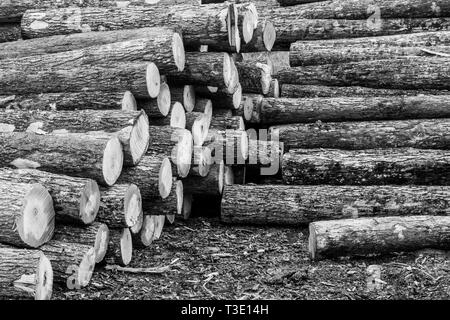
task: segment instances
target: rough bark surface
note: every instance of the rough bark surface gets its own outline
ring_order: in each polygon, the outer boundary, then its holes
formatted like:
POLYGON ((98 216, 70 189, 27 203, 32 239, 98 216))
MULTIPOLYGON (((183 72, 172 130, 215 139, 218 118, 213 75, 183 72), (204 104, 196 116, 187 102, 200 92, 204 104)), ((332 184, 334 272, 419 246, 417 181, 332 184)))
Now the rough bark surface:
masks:
POLYGON ((270 88, 271 76, 271 71, 270 67, 266 64, 249 62, 236 62, 236 66, 239 74, 239 80, 242 87, 242 91, 245 93, 250 93, 267 94, 270 88))
POLYGON ((0 23, 0 43, 13 42, 21 39, 21 31, 20 24, 13 23, 3 24, 0 23))

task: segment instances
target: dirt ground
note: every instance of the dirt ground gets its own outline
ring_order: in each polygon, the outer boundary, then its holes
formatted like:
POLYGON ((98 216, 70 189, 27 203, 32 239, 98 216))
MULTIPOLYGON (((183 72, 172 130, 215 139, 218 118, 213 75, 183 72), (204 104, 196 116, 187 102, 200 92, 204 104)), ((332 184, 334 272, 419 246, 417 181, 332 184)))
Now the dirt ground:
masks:
POLYGON ((379 257, 328 260, 317 262, 309 261, 307 249, 307 229, 301 229, 231 226, 221 224, 218 219, 202 218, 194 218, 186 222, 178 220, 174 225, 165 227, 162 237, 146 250, 136 250, 130 267, 137 268, 160 267, 169 267, 164 272, 157 274, 137 274, 98 268, 88 288, 73 292, 63 292, 57 289, 53 299, 243 299, 450 299, 450 252, 426 250, 419 252, 379 257), (380 289, 368 291, 366 270, 368 266, 375 264, 382 266, 380 289))

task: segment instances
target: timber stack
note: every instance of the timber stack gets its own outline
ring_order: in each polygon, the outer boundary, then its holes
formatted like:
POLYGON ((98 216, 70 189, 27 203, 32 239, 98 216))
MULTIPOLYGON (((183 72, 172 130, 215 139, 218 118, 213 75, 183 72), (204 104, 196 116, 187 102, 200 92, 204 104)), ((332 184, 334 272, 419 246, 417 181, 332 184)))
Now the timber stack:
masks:
POLYGON ((164 224, 211 210, 226 223, 299 225, 310 224, 310 250, 313 257, 419 249, 424 246, 440 247, 450 245, 447 217, 450 206, 449 170, 450 86, 450 7, 446 1, 432 0, 437 11, 428 0, 377 0, 371 10, 355 0, 312 1, 221 1, 179 0, 142 1, 88 0, 40 1, 20 0, 0 3, 0 209, 0 296, 11 298, 51 299, 53 287, 74 290, 89 286, 96 264, 127 266, 133 261, 133 250, 144 250, 161 238, 164 224), (384 237, 389 237, 389 245, 378 245, 384 237))

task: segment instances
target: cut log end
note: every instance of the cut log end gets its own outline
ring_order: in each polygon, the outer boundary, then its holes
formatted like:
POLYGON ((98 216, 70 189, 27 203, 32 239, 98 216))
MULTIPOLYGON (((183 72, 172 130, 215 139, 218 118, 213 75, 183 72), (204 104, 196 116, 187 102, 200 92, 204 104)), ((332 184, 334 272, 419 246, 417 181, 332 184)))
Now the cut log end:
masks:
POLYGON ((127 266, 131 262, 133 250, 132 240, 132 236, 130 231, 127 227, 125 230, 124 228, 120 239, 120 247, 121 259, 121 263, 123 266, 127 266))
POLYGON ((17 228, 20 238, 30 247, 36 248, 48 242, 53 236, 55 215, 52 198, 48 191, 41 184, 34 184, 31 189, 26 195, 23 200, 23 206, 21 215, 17 218, 17 228))
POLYGON ((252 118, 254 108, 254 104, 253 99, 249 98, 246 98, 244 102, 244 118, 246 121, 250 121, 252 118))
POLYGON ((95 266, 96 257, 95 250, 94 248, 90 248, 83 257, 83 258, 78 268, 78 283, 81 287, 87 287, 92 277, 95 266))
POLYGON ((157 98, 157 102, 158 108, 163 116, 167 116, 169 114, 171 107, 171 94, 169 85, 166 83, 162 83, 160 87, 160 92, 157 98))
POLYGON ((164 227, 166 216, 164 215, 160 215, 158 216, 154 216, 155 218, 155 230, 153 238, 153 240, 157 240, 160 239, 164 227))
POLYGON ((311 259, 314 260, 316 259, 316 234, 315 230, 314 223, 310 223, 309 227, 309 231, 308 248, 309 254, 311 259))
POLYGON ((233 185, 234 183, 234 172, 232 167, 230 166, 226 166, 225 168, 224 177, 224 181, 225 185, 233 185))
POLYGON ((174 224, 175 220, 175 215, 166 215, 166 221, 170 222, 168 223, 170 224, 174 224))
POLYGON ((147 151, 149 144, 150 139, 149 120, 147 115, 143 111, 138 118, 132 129, 130 137, 130 150, 134 165, 138 164, 147 151))
POLYGON ((182 38, 180 34, 178 33, 174 33, 173 36, 172 43, 173 57, 174 55, 175 64, 180 72, 184 70, 185 66, 185 51, 182 38))
POLYGON ((248 11, 244 14, 244 18, 242 24, 242 29, 243 39, 245 43, 249 43, 252 40, 254 31, 255 20, 256 20, 255 16, 252 12, 248 11))
POLYGON ((223 75, 224 83, 229 89, 231 86, 231 85, 233 74, 232 60, 231 56, 227 53, 223 53, 223 75))
POLYGON ((97 216, 99 210, 100 202, 100 191, 97 182, 93 180, 89 179, 86 184, 82 192, 80 202, 80 218, 84 224, 88 225, 94 222, 97 216))
POLYGON ((98 229, 96 237, 94 246, 95 254, 95 263, 99 263, 103 261, 107 252, 109 240, 109 229, 107 225, 105 224, 101 224, 98 229))
POLYGON ((212 152, 210 148, 208 147, 203 147, 200 152, 197 165, 198 165, 198 171, 200 175, 200 176, 205 177, 207 176, 210 170, 212 162, 212 152))
POLYGON ((272 22, 269 21, 265 23, 263 34, 263 39, 264 45, 268 52, 272 50, 275 43, 276 37, 276 30, 272 22))
POLYGON ((162 198, 165 199, 169 196, 172 188, 173 180, 172 176, 173 178, 172 166, 170 161, 169 158, 164 158, 161 164, 159 172, 159 193, 162 198))
POLYGON ((116 182, 120 175, 122 171, 124 159, 123 149, 119 139, 115 137, 110 139, 107 144, 103 154, 103 162, 102 167, 103 177, 105 181, 108 186, 112 186, 116 182))
POLYGON ((141 230, 139 234, 138 242, 133 244, 135 244, 141 247, 146 247, 150 246, 153 240, 155 230, 156 222, 156 216, 146 215, 144 218, 143 225, 141 230))
POLYGON ((239 117, 241 116, 237 117, 239 118, 239 122, 238 129, 239 130, 245 131, 246 128, 245 123, 243 117, 239 117))
MULTIPOLYGON (((178 215, 182 214, 183 209, 184 195, 184 191, 183 182, 180 180, 179 179, 176 183, 176 187, 175 189, 177 201, 177 213, 178 215)), ((171 224, 173 223, 172 221, 171 224)))
POLYGON ((194 109, 196 101, 196 97, 195 90, 193 85, 186 85, 184 86, 183 95, 183 101, 186 112, 192 112, 194 109))
POLYGON ((147 66, 146 74, 146 78, 147 90, 151 98, 157 98, 159 94, 161 86, 161 78, 159 70, 155 64, 150 62, 147 66))
POLYGON ((183 130, 179 138, 176 150, 177 150, 176 155, 176 163, 178 171, 178 175, 183 178, 187 177, 189 173, 191 167, 191 163, 193 151, 193 138, 191 133, 187 130, 183 130))
POLYGON ((192 208, 193 198, 192 194, 184 194, 183 201, 183 208, 182 212, 183 216, 183 219, 188 220, 192 212, 192 208))
POLYGON ((137 111, 137 104, 136 100, 134 96, 130 91, 126 91, 124 94, 122 101, 122 110, 127 111, 137 111))
POLYGON ((53 271, 50 260, 41 252, 40 255, 39 263, 37 267, 36 276, 35 300, 50 300, 52 295, 53 287, 53 271))
POLYGON ((249 156, 249 139, 248 135, 246 131, 242 131, 241 137, 240 140, 240 147, 241 155, 244 160, 247 160, 249 156))
POLYGON ((202 146, 205 141, 208 135, 210 122, 210 118, 207 114, 203 114, 194 121, 192 128, 192 134, 195 147, 196 146, 202 146))
POLYGON ((218 189, 220 194, 222 194, 224 189, 225 183, 224 185, 225 175, 225 165, 223 161, 221 161, 219 165, 219 168, 217 172, 218 176, 217 180, 218 182, 218 189))
POLYGON ((242 99, 242 88, 241 84, 238 84, 237 88, 233 95, 232 99, 234 108, 237 109, 238 109, 241 103, 242 99))
POLYGON ((177 102, 175 102, 172 108, 170 119, 170 125, 171 127, 185 129, 186 127, 186 114, 185 109, 181 103, 177 102))
POLYGON ((125 213, 124 211, 126 225, 131 228, 141 223, 140 228, 142 225, 142 217, 143 213, 142 208, 142 201, 141 194, 139 189, 135 184, 131 184, 128 188, 124 197, 124 203, 125 213))
POLYGON ((278 80, 279 79, 272 79, 270 86, 269 94, 275 98, 279 98, 280 96, 280 86, 278 80))

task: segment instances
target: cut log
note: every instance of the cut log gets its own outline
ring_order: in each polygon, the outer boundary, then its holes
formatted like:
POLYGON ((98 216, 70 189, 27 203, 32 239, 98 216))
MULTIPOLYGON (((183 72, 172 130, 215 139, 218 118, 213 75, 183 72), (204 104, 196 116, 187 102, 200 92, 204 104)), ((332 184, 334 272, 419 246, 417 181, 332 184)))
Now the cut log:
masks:
POLYGON ((217 51, 230 51, 232 42, 229 32, 232 23, 228 15, 229 5, 225 4, 202 6, 187 4, 185 5, 157 6, 110 8, 100 8, 96 7, 82 8, 40 9, 30 10, 25 13, 22 19, 22 31, 25 38, 47 37, 52 35, 78 33, 94 31, 102 31, 151 27, 166 27, 180 30, 183 34, 184 41, 188 49, 197 48, 201 45, 207 45, 217 51))
POLYGON ((276 41, 277 35, 277 29, 270 19, 258 19, 261 21, 253 32, 253 36, 252 40, 248 43, 243 45, 241 49, 242 53, 243 52, 271 51, 273 48, 276 41))
POLYGON ((158 119, 166 117, 169 113, 171 109, 172 104, 171 99, 171 91, 168 85, 163 82, 160 87, 160 91, 156 99, 138 99, 136 103, 136 108, 140 110, 144 110, 146 114, 147 114, 149 118, 154 118, 158 119))
POLYGON ((144 216, 143 224, 142 228, 138 234, 132 234, 132 240, 133 248, 142 249, 149 247, 152 243, 153 241, 153 237, 155 229, 155 219, 151 216, 144 216))
POLYGON ((419 95, 417 96, 362 97, 303 98, 264 98, 253 105, 253 111, 248 122, 267 125, 298 123, 306 123, 319 121, 337 121, 388 120, 449 118, 450 116, 450 111, 448 107, 450 103, 450 95, 419 95))
POLYGON ((181 214, 182 210, 183 202, 183 188, 184 190, 183 181, 174 179, 174 180, 170 194, 167 198, 163 199, 156 199, 152 201, 144 202, 143 205, 145 215, 168 216, 172 216, 177 214, 181 214))
POLYGON ((14 182, 2 181, 0 184, 0 202, 1 208, 0 213, 0 242, 9 244, 20 247, 27 247, 36 248, 47 242, 52 238, 54 230, 54 222, 55 214, 52 199, 46 188, 39 184, 16 183, 14 182))
POLYGON ((446 186, 337 186, 328 185, 306 186, 261 185, 232 185, 226 186, 223 193, 221 218, 223 222, 237 224, 278 225, 300 226, 314 221, 378 216, 437 215, 448 215, 450 188, 446 186))
POLYGON ((213 155, 213 162, 218 163, 223 160, 225 160, 227 165, 240 164, 245 164, 245 162, 248 158, 248 136, 246 131, 234 130, 227 130, 223 131, 211 129, 209 131, 208 137, 205 143, 212 151, 213 155))
POLYGON ((258 14, 256 6, 252 2, 246 3, 236 5, 238 13, 238 27, 240 34, 240 38, 244 40, 245 44, 251 41, 253 37, 253 33, 258 24, 258 14))
POLYGON ((442 150, 432 150, 401 148, 394 149, 376 149, 353 151, 330 149, 307 149, 292 150, 283 156, 283 181, 288 184, 322 184, 345 185, 383 185, 387 184, 424 185, 448 185, 450 181, 450 152, 442 150))
POLYGON ((38 168, 41 170, 56 173, 61 173, 78 177, 90 178, 95 180, 101 184, 106 186, 113 185, 119 177, 122 170, 123 156, 122 145, 117 137, 110 137, 102 135, 78 133, 55 134, 49 135, 40 135, 33 133, 22 133, 4 133, 0 135, 0 144, 4 149, 0 156, 0 164, 3 166, 9 166, 21 169, 34 169, 38 168))
POLYGON ((347 219, 339 221, 324 221, 312 223, 309 228, 309 251, 311 259, 320 259, 328 257, 347 255, 360 255, 390 253, 405 251, 414 251, 427 248, 440 249, 447 250, 450 243, 450 235, 448 226, 450 222, 450 217, 426 216, 412 216, 408 217, 387 217, 379 218, 347 219))
POLYGON ((102 223, 95 222, 92 225, 82 228, 67 226, 62 226, 60 225, 56 228, 54 236, 52 240, 67 243, 74 243, 94 247, 95 255, 95 263, 99 263, 102 262, 106 254, 109 241, 109 229, 107 225, 102 223))
POLYGON ((92 276, 95 266, 95 258, 96 260, 95 250, 93 246, 74 243, 69 243, 53 240, 39 248, 41 249, 48 258, 52 264, 54 276, 54 281, 61 286, 65 286, 68 290, 77 290, 88 286, 92 276))
POLYGON ((183 218, 184 220, 188 220, 191 215, 192 212, 193 196, 194 195, 187 193, 184 194, 183 203, 183 208, 182 212, 183 218))
POLYGON ((185 85, 181 87, 175 87, 171 88, 171 100, 174 102, 178 102, 182 104, 187 112, 192 112, 196 103, 196 97, 195 93, 194 86, 190 85, 185 85))
POLYGON ((138 166, 125 169, 118 181, 119 184, 125 184, 131 181, 139 188, 143 202, 151 201, 160 197, 167 198, 172 187, 172 166, 169 158, 162 155, 152 154, 147 154, 141 161, 138 166))
POLYGON ((187 193, 195 195, 195 194, 212 195, 221 195, 224 187, 225 167, 223 161, 218 164, 212 165, 209 172, 206 177, 194 176, 190 176, 182 180, 185 189, 187 193))
MULTIPOLYGON (((241 103, 242 95, 242 86, 238 83, 237 89, 234 93, 230 94, 226 89, 221 89, 202 86, 195 87, 195 90, 198 96, 204 98, 210 99, 215 108, 228 109, 237 109, 241 103)), ((201 111, 195 108, 196 111, 201 111)))
POLYGON ((4 246, 0 246, 0 293, 3 299, 23 299, 50 300, 52 296, 53 282, 53 271, 51 263, 42 251, 32 250, 27 250, 4 246))
POLYGON ((264 95, 252 94, 244 94, 242 100, 242 101, 239 107, 235 112, 235 114, 240 116, 247 122, 253 122, 258 121, 259 117, 258 109, 260 111, 260 106, 264 99, 264 95))
POLYGON ((133 253, 132 235, 128 227, 123 229, 114 229, 110 231, 110 239, 107 252, 105 259, 108 264, 124 266, 127 266, 131 261, 133 253))
POLYGON ((83 91, 81 92, 42 93, 36 94, 14 95, 0 95, 0 108, 26 110, 44 110, 48 111, 57 110, 81 110, 88 109, 101 110, 110 109, 134 111, 137 110, 136 100, 131 92, 127 91, 108 92, 102 91, 83 91))
POLYGON ((13 42, 21 39, 21 29, 20 24, 16 23, 12 23, 2 24, 0 22, 0 44, 2 43, 9 42, 13 42))
POLYGON ((226 129, 239 130, 244 131, 245 129, 244 119, 240 116, 233 116, 232 110, 226 109, 218 109, 213 112, 213 117, 210 125, 212 129, 221 130, 228 130, 226 129))
POLYGON ((294 148, 335 148, 352 150, 382 148, 390 148, 407 147, 429 149, 450 149, 450 136, 448 135, 450 123, 449 119, 437 119, 435 120, 420 120, 353 122, 349 122, 337 123, 339 122, 289 125, 279 126, 270 128, 271 139, 275 141, 279 140, 283 142, 287 150, 294 148))
POLYGON ((150 119, 150 125, 155 126, 167 126, 175 128, 185 129, 186 127, 186 114, 185 109, 180 102, 175 102, 172 106, 171 110, 170 115, 169 117, 157 118, 150 119))
POLYGON ((98 215, 97 220, 106 224, 111 228, 130 228, 134 226, 138 223, 142 214, 142 200, 139 188, 134 184, 118 184, 109 188, 103 188, 101 191, 101 203, 98 215))
POLYGON ((152 138, 148 149, 148 153, 152 153, 157 152, 163 155, 170 156, 172 162, 177 166, 177 172, 180 177, 186 177, 190 168, 193 149, 193 140, 191 132, 185 129, 173 128, 168 126, 158 127, 150 126, 150 131, 152 138))
POLYGON ((268 94, 270 87, 271 79, 272 81, 270 67, 266 64, 247 62, 236 62, 236 66, 239 74, 240 83, 242 87, 242 91, 245 93, 249 93, 268 94))
POLYGON ((38 170, 30 169, 18 169, 0 168, 0 181, 31 184, 38 183, 48 190, 53 202, 55 213, 55 217, 58 222, 86 225, 91 224, 95 219, 97 215, 100 203, 100 193, 98 185, 94 180, 54 174, 38 170))
POLYGON ((153 241, 158 240, 159 240, 162 234, 163 228, 165 223, 166 217, 165 215, 159 215, 154 217, 156 223, 155 226, 155 231, 153 237, 153 241))
POLYGON ((450 90, 450 58, 440 57, 433 57, 429 58, 423 57, 407 57, 403 58, 385 60, 363 61, 330 65, 298 67, 282 70, 277 77, 282 84, 286 83, 306 85, 352 86, 356 85, 375 88, 394 89, 417 89, 450 90), (364 73, 360 72, 364 69, 364 73))
POLYGON ((104 111, 90 110, 68 111, 36 111, 0 110, 0 124, 14 125, 14 132, 33 132, 41 134, 64 132, 79 132, 100 131, 108 133, 118 137, 123 146, 125 164, 131 166, 136 165, 146 152, 150 140, 148 119, 145 113, 141 111, 133 111, 111 110, 104 111))
POLYGON ((193 112, 187 114, 187 121, 186 128, 192 132, 194 146, 202 146, 204 142, 207 138, 211 121, 211 115, 204 113, 193 112))
POLYGON ((440 32, 428 32, 412 34, 350 39, 340 39, 317 41, 299 41, 291 45, 289 58, 291 67, 313 65, 332 64, 359 61, 389 59, 408 56, 430 56, 429 50, 440 53, 450 54, 450 32, 446 31, 440 32))
POLYGON ((368 97, 375 96, 379 97, 386 96, 399 96, 403 95, 408 96, 416 96, 420 94, 428 94, 441 95, 450 94, 450 91, 443 91, 430 89, 426 90, 412 90, 390 89, 377 89, 358 86, 345 87, 314 85, 306 85, 284 84, 281 87, 281 97, 286 98, 307 98, 330 97, 368 97))
POLYGON ((211 157, 212 152, 209 147, 198 146, 194 146, 192 161, 192 166, 188 176, 196 175, 201 177, 205 177, 209 173, 212 162, 212 155, 211 157))
POLYGON ((118 91, 127 90, 131 91, 136 98, 156 98, 160 90, 160 76, 159 71, 154 63, 136 62, 131 62, 107 67, 87 66, 87 65, 68 70, 48 69, 45 68, 31 72, 27 70, 11 69, 0 69, 0 92, 4 95, 23 95, 45 93, 70 92, 93 91, 118 91))
POLYGON ((270 83, 269 92, 265 95, 266 97, 279 98, 280 96, 280 88, 279 84, 278 79, 272 79, 270 83))
POLYGON ((202 98, 196 100, 196 103, 193 111, 195 112, 202 113, 206 114, 209 118, 212 118, 213 112, 213 108, 212 101, 208 99, 202 99, 202 98))
POLYGON ((267 168, 265 169, 262 168, 261 175, 273 175, 277 174, 281 167, 282 160, 284 151, 284 143, 277 141, 270 141, 254 139, 254 138, 250 136, 249 141, 249 152, 248 165, 252 165, 267 168), (270 168, 273 171, 269 171, 270 168))
POLYGON ((189 84, 215 86, 225 89, 230 93, 234 93, 237 89, 239 78, 235 73, 234 61, 228 53, 208 52, 190 52, 186 54, 186 68, 181 72, 168 72, 167 77, 169 84, 178 85, 182 85, 189 84))

